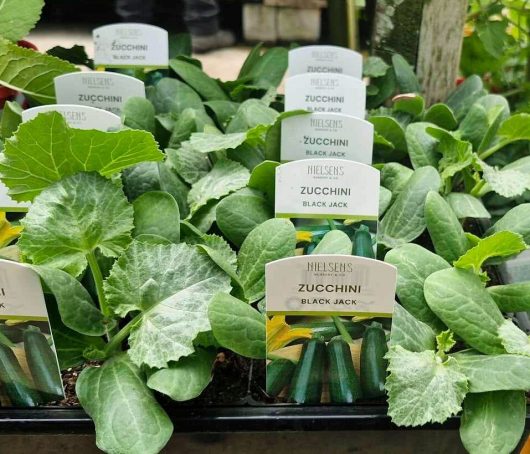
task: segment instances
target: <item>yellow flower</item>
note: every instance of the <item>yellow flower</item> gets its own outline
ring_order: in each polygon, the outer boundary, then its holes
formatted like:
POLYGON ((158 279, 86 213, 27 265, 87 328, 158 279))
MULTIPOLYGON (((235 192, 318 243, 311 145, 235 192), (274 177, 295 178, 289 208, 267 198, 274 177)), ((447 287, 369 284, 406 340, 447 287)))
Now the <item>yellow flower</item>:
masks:
POLYGON ((311 328, 292 328, 287 324, 283 315, 276 315, 267 320, 266 330, 267 332, 267 353, 281 348, 287 345, 296 339, 305 338, 311 338, 313 333, 311 328))
POLYGON ((312 242, 312 232, 308 231, 297 231, 296 234, 296 242, 299 243, 305 242, 310 243, 312 242))
POLYGON ((12 226, 9 221, 7 221, 5 212, 0 212, 0 248, 7 246, 13 241, 19 237, 22 230, 22 226, 12 226))

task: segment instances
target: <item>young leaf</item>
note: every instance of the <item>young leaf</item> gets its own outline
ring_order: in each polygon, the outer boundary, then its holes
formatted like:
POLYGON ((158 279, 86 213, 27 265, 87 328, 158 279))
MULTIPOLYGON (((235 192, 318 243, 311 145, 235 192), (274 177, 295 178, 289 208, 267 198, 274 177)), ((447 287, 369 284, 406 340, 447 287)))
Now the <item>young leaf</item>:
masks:
POLYGON ((283 47, 274 47, 267 50, 248 71, 247 76, 251 77, 254 85, 258 87, 266 89, 272 87, 277 87, 281 82, 287 69, 288 59, 288 50, 283 47))
POLYGON ((168 142, 168 147, 178 148, 183 142, 189 140, 193 133, 202 133, 206 127, 210 127, 215 128, 215 124, 205 111, 204 109, 198 109, 186 108, 179 116, 175 124, 168 142))
POLYGON ((351 255, 352 251, 352 242, 346 233, 342 231, 338 230, 333 230, 326 233, 320 242, 313 251, 312 254, 318 255, 319 254, 336 254, 351 255))
POLYGON ((437 331, 444 329, 444 325, 431 310, 425 301, 424 292, 424 283, 426 278, 434 272, 451 267, 449 263, 434 253, 416 244, 405 244, 388 252, 385 257, 385 261, 397 267, 398 273, 396 292, 401 304, 409 313, 420 321, 425 323, 437 331))
POLYGON ((267 106, 263 101, 256 99, 249 99, 241 104, 233 118, 227 127, 226 134, 246 132, 250 129, 254 128, 258 126, 264 127, 273 125, 279 115, 277 111, 267 106))
POLYGON ((449 108, 451 108, 454 113, 457 120, 460 121, 467 113, 467 112, 474 102, 481 97, 486 95, 482 80, 479 75, 473 75, 469 77, 451 93, 446 102, 449 108))
POLYGON ((260 359, 264 359, 266 354, 265 316, 251 306, 244 302, 227 294, 217 294, 211 302, 208 311, 210 323, 214 337, 222 346, 246 357, 260 359))
POLYGON ((502 312, 525 312, 530 311, 530 281, 519 282, 508 284, 487 287, 487 290, 493 298, 502 312))
POLYGON ((379 191, 379 216, 382 216, 390 205, 392 200, 392 192, 386 188, 382 186, 380 186, 379 191))
MULTIPOLYGON (((31 49, 23 48, 0 37, 0 84, 4 86, 24 93, 42 104, 50 104, 55 102, 54 78, 60 75, 77 71, 79 70, 73 65, 50 55, 42 54, 31 49)), ((3 13, 0 13, 0 17, 3 19, 3 13)), ((17 29, 13 29, 16 33, 17 29)))
POLYGON ((392 117, 383 115, 370 116, 368 120, 374 125, 374 131, 388 142, 392 144, 392 147, 389 152, 387 146, 379 146, 377 141, 374 142, 374 153, 379 153, 384 160, 389 161, 396 161, 404 157, 407 151, 407 144, 403 127, 392 117))
POLYGON ((512 169, 498 169, 483 162, 481 164, 483 174, 483 178, 487 184, 487 189, 492 190, 503 197, 510 198, 520 196, 527 190, 530 189, 530 177, 527 173, 512 169))
POLYGON ((526 390, 530 389, 530 357, 519 355, 506 354, 494 355, 484 355, 471 351, 466 351, 450 355, 457 360, 460 371, 469 379, 469 391, 472 393, 480 393, 501 390, 526 390))
POLYGON ((399 346, 391 346, 386 356, 389 361, 388 369, 390 373, 386 381, 385 387, 388 392, 389 414, 393 422, 399 426, 417 426, 432 422, 443 423, 446 419, 460 411, 462 402, 468 390, 467 378, 458 369, 457 361, 452 357, 443 362, 435 355, 434 351, 410 352, 399 346))
POLYGON ((439 355, 448 352, 453 348, 456 343, 453 334, 450 330, 446 330, 439 333, 436 337, 437 352, 439 355))
POLYGON ((436 149, 438 141, 431 136, 426 130, 428 127, 432 127, 432 123, 422 122, 409 123, 405 131, 405 135, 409 157, 414 169, 425 166, 430 166, 437 167, 440 156, 437 152, 436 149))
POLYGON ((426 226, 424 216, 424 204, 427 193, 432 190, 438 191, 440 186, 440 178, 438 172, 432 166, 427 166, 417 169, 407 182, 402 191, 388 210, 381 221, 379 229, 379 242, 388 247, 393 248, 412 241, 418 237, 424 231, 426 226))
POLYGON ((480 240, 477 245, 470 249, 455 262, 453 266, 464 269, 471 269, 477 274, 481 273, 481 269, 484 262, 488 259, 494 257, 505 257, 517 254, 526 249, 527 247, 521 235, 508 231, 500 231, 480 240))
POLYGON ((390 162, 383 165, 380 175, 381 179, 381 185, 392 192, 393 201, 402 191, 408 181, 413 174, 413 170, 408 167, 396 162, 390 162))
POLYGON ((500 354, 505 352, 497 333, 498 327, 503 323, 504 319, 492 298, 485 289, 480 278, 471 272, 455 268, 451 268, 435 272, 426 278, 424 288, 425 299, 431 309, 445 324, 451 330, 460 337, 470 346, 486 354, 500 354))
POLYGON ((17 201, 30 201, 45 188, 57 181, 76 173, 96 171, 105 176, 109 176, 135 164, 145 161, 157 161, 163 158, 152 135, 145 131, 129 130, 114 132, 105 132, 94 130, 82 130, 70 128, 62 116, 55 111, 38 115, 35 119, 21 124, 15 135, 6 141, 4 155, 0 163, 0 176, 3 182, 10 190, 10 195, 17 201))
POLYGON ((437 151, 442 154, 442 158, 439 160, 438 167, 442 180, 445 180, 454 176, 455 174, 469 166, 473 163, 474 156, 472 151, 472 147, 471 143, 457 139, 450 135, 446 134, 441 137, 437 149, 437 151))
POLYGON ((273 211, 263 196, 254 191, 244 189, 222 199, 217 206, 216 211, 216 221, 217 225, 226 238, 239 248, 246 237, 255 227, 269 219, 275 216, 273 211))
POLYGON ((82 285, 79 281, 64 271, 44 266, 33 266, 32 268, 38 273, 44 283, 48 287, 55 297, 60 317, 65 326, 81 334, 91 336, 101 336, 107 332, 107 326, 103 315, 100 310, 96 307, 89 293, 82 285))
POLYGON ((39 20, 44 3, 44 0, 5 0, 0 5, 0 28, 2 37, 15 42, 24 38, 39 20))
POLYGON ((520 234, 523 238, 525 242, 530 243, 530 203, 523 203, 511 209, 486 232, 486 235, 489 235, 503 231, 508 231, 520 234))
POLYGON ((381 77, 385 75, 387 70, 389 69, 389 65, 385 61, 379 57, 375 56, 369 56, 365 61, 363 67, 363 77, 381 77))
POLYGON ((227 134, 222 134, 206 132, 199 133, 193 133, 190 138, 189 145, 194 150, 201 153, 206 153, 237 148, 247 140, 247 133, 243 132, 227 134))
POLYGON ((45 265, 66 271, 73 276, 78 276, 87 266, 87 255, 94 253, 97 249, 106 257, 115 257, 122 253, 131 240, 130 233, 133 227, 133 209, 128 203, 121 189, 109 180, 94 173, 80 173, 57 182, 43 191, 35 200, 27 215, 22 221, 24 231, 18 244, 24 255, 37 265, 45 265))
POLYGON ((499 336, 504 347, 508 353, 526 356, 530 356, 530 338, 510 320, 504 320, 498 331, 499 336))
POLYGON ((76 392, 83 407, 94 421, 96 428, 96 444, 104 452, 136 454, 158 454, 169 440, 173 431, 173 426, 170 419, 145 384, 145 378, 140 369, 129 360, 127 354, 122 353, 105 362, 102 367, 89 367, 82 371, 76 383, 76 392))
POLYGON ((212 111, 216 120, 218 124, 224 132, 228 124, 239 108, 240 104, 235 102, 229 101, 218 100, 214 101, 208 101, 203 104, 212 111))
POLYGON ((203 105, 201 98, 190 86, 174 78, 162 78, 156 85, 147 90, 147 98, 153 105, 157 114, 170 113, 178 115, 187 108, 202 109, 203 105))
POLYGON ((458 125, 457 121, 452 110, 445 104, 441 103, 437 103, 432 105, 426 112, 424 117, 424 121, 435 125, 447 130, 454 130, 458 125))
POLYGON ((227 159, 222 159, 217 161, 211 171, 193 185, 188 195, 188 199, 192 214, 211 200, 216 200, 226 195, 243 187, 247 184, 250 175, 247 169, 238 163, 227 159))
POLYGON ((22 107, 17 102, 13 101, 6 101, 3 108, 2 114, 0 120, 0 138, 7 139, 13 135, 22 121, 21 115, 22 113, 22 107))
POLYGON ((144 234, 152 234, 160 236, 174 243, 179 243, 180 239, 180 215, 178 205, 175 200, 169 193, 160 191, 145 192, 133 202, 134 216, 134 236, 138 236, 144 234))
POLYGON ((212 377, 212 369, 216 356, 215 350, 209 349, 198 348, 193 355, 182 358, 177 362, 171 363, 168 368, 157 370, 147 379, 147 386, 152 389, 168 396, 175 401, 186 401, 198 397, 211 381, 212 377))
POLYGON ((421 352, 427 350, 435 350, 435 334, 431 327, 412 316, 409 312, 400 305, 396 303, 394 307, 394 311, 392 321, 392 326, 390 335, 389 346, 398 345, 411 352, 421 352))
POLYGON ((170 59, 169 64, 170 68, 183 80, 205 99, 209 101, 214 100, 229 100, 228 96, 223 91, 216 81, 205 74, 201 69, 190 63, 181 59, 170 59))
POLYGON ((446 200, 449 204, 459 220, 462 220, 467 218, 488 219, 492 217, 484 206, 481 200, 469 194, 457 192, 451 192, 446 196, 446 200))
POLYGON ((501 142, 506 144, 522 140, 530 140, 530 114, 524 113, 519 113, 508 118, 501 124, 498 133, 501 142))
POLYGON ((280 162, 270 161, 264 161, 253 169, 247 187, 259 190, 264 193, 271 206, 274 206, 275 194, 275 175, 276 167, 280 165, 280 162))
POLYGON ((259 225, 250 232, 244 241, 241 247, 238 258, 238 267, 241 280, 245 290, 245 296, 251 303, 263 298, 265 291, 265 264, 271 261, 293 256, 296 245, 296 238, 294 226, 289 220, 281 219, 271 219, 259 225))
POLYGON ((155 133, 155 110, 151 102, 144 98, 138 97, 131 97, 124 103, 121 114, 122 123, 129 128, 147 131, 153 134, 155 133))
POLYGON ((401 112, 405 113, 409 115, 413 118, 415 118, 422 114, 425 106, 425 102, 422 96, 416 94, 410 93, 405 94, 401 94, 396 96, 392 99, 393 103, 393 110, 396 112, 401 112))
POLYGON ((392 57, 392 63, 400 93, 421 93, 421 88, 413 69, 406 60, 402 56, 398 54, 394 54, 392 57))
POLYGON ((189 142, 184 142, 178 150, 169 148, 165 150, 168 161, 182 179, 189 184, 194 184, 208 173, 211 169, 211 165, 207 154, 202 153, 195 150, 190 146, 189 142))
POLYGON ((493 392, 474 394, 469 394, 464 401, 464 410, 462 416, 460 428, 460 435, 463 445, 470 454, 510 454, 516 447, 525 430, 526 406, 526 398, 523 391, 498 391, 493 392))

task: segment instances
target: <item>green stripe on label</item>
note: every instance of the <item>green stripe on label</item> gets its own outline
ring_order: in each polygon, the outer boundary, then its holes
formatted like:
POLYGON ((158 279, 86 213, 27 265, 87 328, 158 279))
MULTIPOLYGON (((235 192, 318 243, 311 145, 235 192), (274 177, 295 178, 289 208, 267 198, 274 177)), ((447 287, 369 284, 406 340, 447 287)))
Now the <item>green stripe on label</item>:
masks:
POLYGON ((0 207, 0 211, 9 212, 28 212, 29 208, 27 207, 0 207))
POLYGON ((311 214, 289 213, 276 213, 276 218, 288 218, 311 219, 344 219, 362 221, 364 220, 369 221, 375 221, 379 218, 377 216, 369 215, 355 215, 333 214, 311 214))
POLYGON ((27 316, 7 315, 0 315, 0 320, 7 320, 28 321, 48 321, 48 317, 32 316, 27 316))
POLYGON ((337 312, 315 311, 267 311, 267 315, 297 315, 318 316, 322 317, 329 316, 350 316, 377 317, 392 318, 392 313, 363 312, 355 312, 351 311, 347 312, 337 312))
POLYGON ((143 69, 147 71, 158 69, 166 69, 169 67, 168 65, 164 66, 146 66, 146 67, 139 65, 118 65, 112 64, 110 65, 97 65, 97 71, 105 71, 106 68, 115 69, 143 69))

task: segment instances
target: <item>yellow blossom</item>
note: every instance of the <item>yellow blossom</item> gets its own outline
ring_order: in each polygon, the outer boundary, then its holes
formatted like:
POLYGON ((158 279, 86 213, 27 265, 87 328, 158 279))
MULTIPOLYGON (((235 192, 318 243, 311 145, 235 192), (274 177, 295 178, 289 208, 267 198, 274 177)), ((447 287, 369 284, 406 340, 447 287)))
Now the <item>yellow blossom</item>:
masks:
POLYGON ((311 338, 313 333, 311 328, 292 328, 287 324, 283 315, 276 315, 267 320, 266 330, 267 332, 267 351, 270 352, 281 348, 287 345, 296 339, 305 338, 311 338))

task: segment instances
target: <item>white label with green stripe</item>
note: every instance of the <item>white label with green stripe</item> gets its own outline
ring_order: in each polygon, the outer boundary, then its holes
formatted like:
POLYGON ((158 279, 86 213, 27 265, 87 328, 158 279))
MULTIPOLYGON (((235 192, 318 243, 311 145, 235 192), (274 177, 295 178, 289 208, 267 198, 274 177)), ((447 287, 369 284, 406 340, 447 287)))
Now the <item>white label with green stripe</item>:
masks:
POLYGON ((119 116, 108 111, 92 107, 80 105, 53 104, 35 107, 22 111, 22 120, 25 122, 31 120, 41 113, 53 111, 60 113, 71 127, 85 130, 94 129, 104 131, 119 129, 121 126, 121 120, 119 116))
POLYGON ((27 320, 37 320, 48 321, 48 316, 43 292, 38 274, 26 265, 6 260, 0 259, 0 319, 27 320))
POLYGON ((395 297, 397 270, 394 266, 378 260, 346 255, 306 255, 277 260, 266 265, 266 310, 269 315, 354 315, 388 317, 392 315, 395 297))
POLYGON ((280 165, 276 169, 276 188, 275 207, 276 217, 298 218, 333 219, 377 220, 379 201, 379 171, 371 166, 352 161, 337 159, 312 159, 295 161, 280 165))
POLYGON ((343 47, 327 45, 313 45, 309 46, 303 46, 290 50, 288 56, 288 72, 289 76, 307 73, 333 73, 346 75, 362 79, 362 73, 363 59, 361 54, 357 52, 343 47))
POLYGON ((93 30, 94 52, 94 62, 96 66, 105 66, 113 68, 131 68, 136 67, 167 68, 169 57, 168 32, 162 28, 151 25, 138 23, 119 23, 100 27, 93 30))

